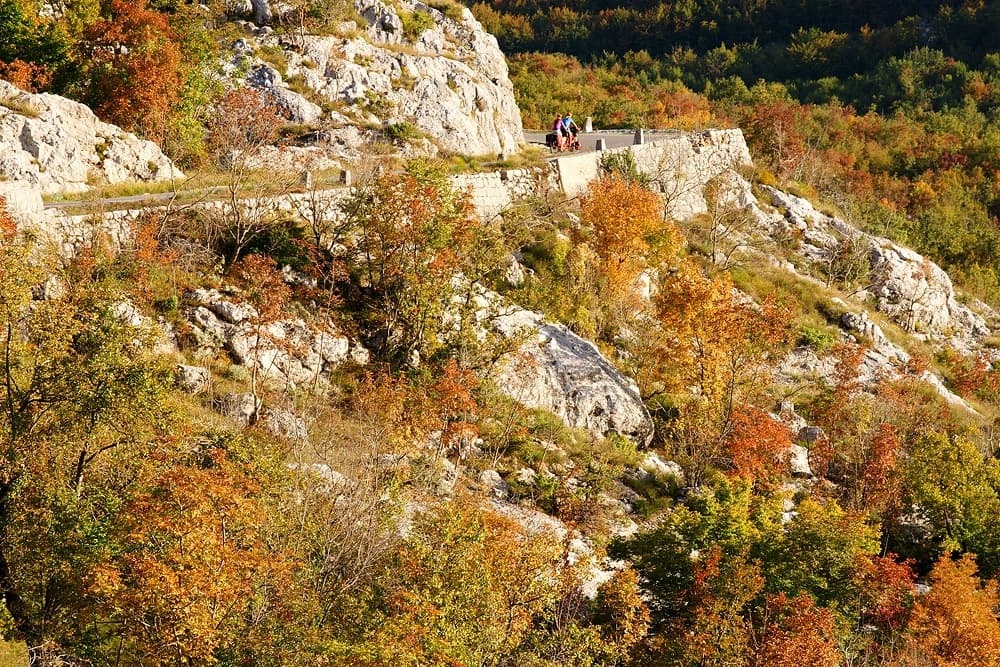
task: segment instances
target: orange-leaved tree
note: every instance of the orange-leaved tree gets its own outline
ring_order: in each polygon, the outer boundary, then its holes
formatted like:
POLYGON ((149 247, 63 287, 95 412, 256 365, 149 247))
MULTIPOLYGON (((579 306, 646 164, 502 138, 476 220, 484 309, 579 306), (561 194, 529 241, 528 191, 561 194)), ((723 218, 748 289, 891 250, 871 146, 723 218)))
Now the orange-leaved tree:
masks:
POLYGON ((648 306, 641 295, 640 279, 645 270, 654 273, 662 268, 672 268, 682 247, 683 239, 677 226, 663 220, 664 205, 659 195, 640 184, 611 174, 592 181, 580 200, 583 228, 579 241, 586 241, 586 245, 579 243, 574 256, 581 262, 596 261, 594 286, 597 306, 592 308, 596 321, 596 335, 600 338, 609 338, 617 335, 622 327, 629 328, 648 306))
POLYGON ((972 556, 967 554, 956 561, 946 554, 936 563, 929 576, 930 591, 917 598, 906 632, 908 651, 899 664, 907 666, 930 664, 954 667, 968 667, 1000 664, 1000 626, 996 614, 1000 602, 994 582, 983 582, 976 575, 976 566, 972 556))
POLYGON ((88 100, 101 118, 130 130, 146 128, 151 139, 161 139, 166 127, 161 124, 147 122, 153 119, 165 119, 178 100, 181 87, 181 54, 180 47, 165 15, 147 8, 145 1, 110 0, 105 7, 106 17, 89 25, 84 30, 82 42, 89 82, 88 100))
POLYGON ((809 665, 813 667, 838 667, 841 657, 838 650, 834 614, 828 609, 817 607, 808 595, 799 595, 791 599, 783 593, 767 596, 764 606, 763 618, 759 621, 755 630, 756 647, 750 664, 756 667, 797 667, 801 665, 809 665))
POLYGON ((787 467, 787 460, 792 443, 788 427, 763 411, 748 405, 741 405, 734 410, 731 417, 731 428, 725 440, 725 451, 728 467, 736 474, 752 482, 769 483, 780 479, 787 467))
POLYGON ((215 664, 217 651, 238 645, 242 637, 253 630, 255 621, 267 617, 279 592, 290 585, 292 562, 285 554, 271 552, 266 543, 267 513, 261 485, 219 448, 211 448, 194 456, 190 465, 176 463, 153 480, 148 491, 136 495, 127 506, 119 529, 122 548, 109 564, 97 570, 91 587, 105 602, 109 632, 119 640, 120 649, 130 663, 202 665, 215 664))
POLYGON ((682 245, 682 238, 678 229, 663 220, 663 203, 657 194, 638 183, 615 176, 606 176, 591 182, 586 193, 580 199, 582 222, 591 230, 593 246, 600 257, 601 272, 612 282, 628 287, 645 267, 657 267, 662 261, 674 258, 682 245))
POLYGON ((648 358, 637 378, 644 395, 652 398, 662 394, 670 397, 679 414, 670 426, 682 452, 692 458, 694 474, 705 464, 717 465, 726 455, 726 442, 733 430, 733 415, 737 407, 757 399, 770 373, 768 362, 772 354, 788 337, 788 311, 769 298, 759 305, 735 291, 727 274, 712 278, 706 276, 695 263, 687 259, 672 273, 662 277, 658 294, 654 298, 658 331, 652 332, 655 342, 648 351, 648 358))
POLYGON ((529 638, 540 616, 556 602, 560 594, 561 571, 567 568, 561 545, 550 535, 530 534, 509 519, 454 503, 417 517, 408 539, 384 573, 376 592, 378 601, 363 624, 371 629, 366 642, 350 651, 350 664, 491 664, 500 656, 513 657, 529 638))

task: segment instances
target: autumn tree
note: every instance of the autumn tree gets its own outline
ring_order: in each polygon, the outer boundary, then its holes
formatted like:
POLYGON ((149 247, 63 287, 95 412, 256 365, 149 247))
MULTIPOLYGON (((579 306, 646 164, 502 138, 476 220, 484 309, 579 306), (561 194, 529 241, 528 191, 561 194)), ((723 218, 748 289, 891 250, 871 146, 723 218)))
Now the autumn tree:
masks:
POLYGON ((769 373, 768 359, 771 351, 787 337, 788 319, 786 311, 771 298, 758 305, 735 292, 727 275, 709 278, 691 261, 684 261, 677 270, 662 277, 654 302, 658 327, 650 332, 638 379, 644 395, 652 398, 663 395, 676 405, 678 413, 669 426, 681 452, 692 465, 691 472, 700 475, 705 465, 716 464, 724 455, 725 442, 732 432, 734 412, 739 405, 754 402, 769 373))
POLYGON ((221 254, 226 268, 232 266, 245 252, 249 244, 279 223, 280 219, 274 197, 289 186, 290 180, 279 174, 271 174, 266 178, 261 174, 256 161, 258 150, 276 140, 283 121, 277 108, 264 93, 249 88, 229 90, 216 102, 207 122, 209 151, 226 175, 226 195, 223 201, 215 203, 205 209, 205 233, 209 246, 221 254))
POLYGON ((124 509, 121 526, 121 550, 111 562, 97 570, 92 586, 105 605, 111 635, 119 642, 112 650, 133 660, 155 664, 214 665, 220 652, 241 644, 244 634, 253 631, 254 619, 267 618, 276 611, 272 606, 277 595, 290 585, 292 562, 283 554, 270 552, 263 539, 267 517, 260 481, 252 479, 224 450, 216 448, 196 453, 189 465, 176 463, 152 480, 148 490, 135 495, 124 509))
POLYGON ((995 459, 987 459, 972 440, 961 436, 950 437, 943 433, 929 433, 918 438, 913 445, 905 462, 903 485, 903 498, 927 520, 927 529, 932 555, 971 551, 979 555, 981 568, 988 573, 996 572, 1000 561, 1000 546, 995 539, 1000 502, 997 492, 997 465, 995 459))
POLYGON ((291 296, 291 290, 285 282, 283 275, 276 267, 272 259, 260 255, 252 254, 244 257, 232 267, 232 273, 243 290, 243 295, 252 309, 248 322, 252 329, 249 365, 251 374, 251 392, 256 396, 259 389, 259 375, 262 371, 266 373, 272 370, 263 364, 263 350, 280 345, 281 341, 268 331, 268 326, 274 324, 284 315, 291 296))
POLYGON ((637 183, 612 175, 591 182, 586 193, 580 199, 582 222, 590 228, 593 246, 601 259, 601 270, 609 281, 628 289, 641 271, 647 267, 657 268, 663 261, 675 258, 683 242, 676 227, 662 221, 662 203, 657 194, 637 183))
POLYGON ((903 631, 909 620, 916 595, 916 576, 911 567, 911 562, 899 562, 890 554, 886 556, 862 557, 854 574, 859 593, 859 602, 855 623, 869 639, 862 647, 862 655, 889 657, 896 651, 903 631))
POLYGON ((349 652, 354 664, 383 664, 404 659, 437 663, 454 662, 491 665, 516 654, 534 626, 535 620, 558 595, 558 573, 564 566, 561 547, 552 538, 537 534, 527 535, 510 520, 488 513, 452 506, 446 511, 420 517, 410 538, 397 554, 380 588, 377 615, 365 624, 374 629, 369 639, 349 652))
POLYGON ((440 167, 421 160, 409 163, 403 173, 385 173, 358 187, 343 208, 355 233, 347 255, 351 281, 357 287, 362 320, 374 350, 393 364, 429 358, 453 344, 472 344, 470 327, 475 320, 480 281, 499 266, 502 254, 489 252, 486 257, 479 256, 481 246, 496 247, 483 236, 493 233, 476 222, 467 193, 454 191, 440 167))
POLYGON ((906 629, 907 647, 910 651, 899 661, 902 666, 927 664, 928 658, 933 664, 960 667, 995 664, 1000 660, 1000 624, 995 617, 999 602, 994 582, 982 582, 976 575, 976 565, 971 555, 966 555, 957 560, 945 555, 936 563, 929 576, 930 590, 918 598, 906 629))
POLYGON ((171 448, 169 432, 173 418, 163 399, 170 376, 146 354, 136 351, 148 335, 123 322, 118 314, 127 292, 117 283, 113 265, 93 251, 83 253, 63 272, 49 266, 7 227, 0 225, 6 233, 0 244, 0 294, 0 339, 4 353, 0 430, 0 587, 17 636, 35 647, 50 642, 73 650, 95 613, 96 600, 86 584, 94 568, 107 557, 109 527, 118 522, 120 507, 145 471, 157 466, 150 454, 171 448), (66 290, 62 297, 33 303, 31 289, 49 272, 66 290))
MULTIPOLYGON (((580 199, 582 222, 585 229, 577 243, 586 242, 596 255, 598 277, 594 286, 600 311, 594 314, 598 320, 596 333, 599 338, 610 339, 617 335, 621 327, 632 328, 645 307, 639 283, 643 271, 655 272, 675 261, 682 245, 681 235, 675 226, 663 221, 663 204, 659 196, 638 182, 612 174, 591 182, 586 193, 580 199)), ((586 248, 576 250, 580 259, 586 258, 586 248)))
POLYGON ((791 599, 783 593, 767 596, 761 617, 757 622, 754 656, 748 664, 763 667, 790 667, 807 664, 822 667, 837 667, 841 662, 841 656, 837 646, 837 638, 834 614, 828 609, 817 607, 808 595, 799 595, 791 599))
POLYGON ((57 73, 69 65, 72 40, 66 30, 56 22, 43 19, 34 3, 23 0, 1 0, 0 5, 0 33, 5 37, 0 46, 0 76, 22 89, 31 92, 48 88, 57 73))
POLYGON ((736 408, 732 414, 730 432, 725 436, 724 447, 725 459, 719 461, 720 465, 732 470, 736 474, 746 479, 766 485, 778 481, 787 469, 787 461, 792 442, 789 430, 786 425, 776 420, 766 413, 751 406, 744 405, 736 408))
POLYGON ((808 594, 820 605, 850 609, 856 605, 858 590, 855 574, 862 559, 877 554, 879 549, 879 529, 866 522, 863 515, 847 512, 832 500, 805 499, 797 505, 795 515, 782 532, 780 538, 765 546, 768 552, 764 560, 769 592, 792 595, 808 594))
POLYGON ((88 100, 96 113, 106 120, 131 130, 146 129, 152 139, 162 138, 166 127, 162 124, 171 108, 178 102, 181 85, 181 52, 176 38, 165 15, 146 8, 145 0, 134 2, 111 0, 105 7, 105 18, 85 26, 81 44, 87 64, 88 100), (152 119, 160 119, 160 126, 147 122, 152 119))

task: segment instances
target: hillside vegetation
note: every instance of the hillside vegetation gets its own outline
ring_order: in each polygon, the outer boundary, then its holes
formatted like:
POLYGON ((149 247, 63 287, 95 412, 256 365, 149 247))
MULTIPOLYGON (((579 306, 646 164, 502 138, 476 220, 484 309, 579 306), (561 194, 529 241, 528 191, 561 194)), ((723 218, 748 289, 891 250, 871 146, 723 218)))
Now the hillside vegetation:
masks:
MULTIPOLYGON (((0 75, 26 90, 59 92, 90 103, 101 116, 159 142, 192 176, 208 170, 224 198, 173 201, 113 220, 96 207, 88 220, 0 205, 0 626, 11 665, 338 665, 908 667, 1000 665, 1000 469, 996 434, 1000 381, 990 305, 956 294, 936 264, 881 237, 908 242, 952 271, 969 293, 1000 303, 994 57, 980 51, 995 5, 798 3, 476 4, 474 10, 508 49, 524 117, 540 124, 566 106, 605 125, 742 126, 757 162, 697 182, 695 213, 677 213, 682 165, 663 160, 651 174, 629 152, 609 153, 582 195, 567 200, 540 167, 535 190, 496 216, 478 220, 469 194, 454 187, 447 161, 410 157, 412 126, 370 145, 351 165, 354 184, 333 196, 253 159, 256 153, 310 128, 291 125, 267 94, 219 74, 234 41, 261 35, 217 4, 76 0, 54 13, 32 0, 0 0, 0 75), (563 417, 539 408, 529 380, 557 374, 542 354, 557 348, 583 362, 560 398, 563 417), (606 381, 631 405, 605 397, 576 416, 575 401, 606 381), (628 406, 640 424, 628 434, 603 426, 628 406), (544 43, 567 53, 538 53, 544 43)), ((362 29, 355 6, 312 0, 262 22, 290 44, 265 54, 286 61, 297 36, 362 29)), ((437 1, 400 15, 411 38, 460 6, 437 1)), ((18 93, 0 104, 23 125, 44 115, 18 93)), ((679 138, 692 153, 709 152, 713 132, 679 138)))
POLYGON ((998 54, 990 48, 1000 12, 998 3, 850 3, 846 2, 658 3, 601 6, 497 2, 474 4, 473 9, 511 57, 512 77, 527 126, 548 127, 554 114, 571 108, 578 116, 593 115, 596 127, 700 127, 729 124, 743 128, 758 165, 782 178, 800 181, 843 210, 857 224, 911 245, 945 265, 972 292, 995 303, 998 297, 997 217, 1000 211, 995 184, 1000 163, 998 136, 998 54))

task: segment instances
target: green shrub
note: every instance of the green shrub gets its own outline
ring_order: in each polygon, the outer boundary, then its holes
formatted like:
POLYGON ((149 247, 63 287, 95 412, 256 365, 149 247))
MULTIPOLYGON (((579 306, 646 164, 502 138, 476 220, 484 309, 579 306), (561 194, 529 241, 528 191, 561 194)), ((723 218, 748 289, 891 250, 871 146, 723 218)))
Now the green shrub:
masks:
POLYGON ((435 24, 432 16, 426 12, 417 11, 405 13, 407 12, 400 13, 404 33, 408 39, 413 40, 417 38, 426 30, 433 28, 435 24))
POLYGON ((421 134, 418 128, 412 124, 406 121, 401 122, 388 125, 385 129, 386 136, 395 144, 400 145, 407 144, 419 138, 421 134))
POLYGON ((824 351, 832 347, 836 343, 837 337, 833 332, 827 329, 807 326, 802 328, 799 333, 798 341, 799 345, 809 346, 820 352, 824 351))

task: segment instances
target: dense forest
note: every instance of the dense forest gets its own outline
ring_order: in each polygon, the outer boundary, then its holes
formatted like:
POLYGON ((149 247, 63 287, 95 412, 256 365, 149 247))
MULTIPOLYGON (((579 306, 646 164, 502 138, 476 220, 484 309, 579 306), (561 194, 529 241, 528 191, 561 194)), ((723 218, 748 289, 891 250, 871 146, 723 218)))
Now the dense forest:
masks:
MULTIPOLYGON (((969 667, 1000 664, 1000 466, 996 425, 1000 400, 995 337, 968 355, 919 330, 879 321, 909 354, 897 372, 859 381, 869 337, 843 335, 840 320, 865 277, 849 247, 819 277, 796 274, 769 260, 792 258, 800 239, 786 238, 746 254, 716 252, 751 225, 715 181, 706 187, 707 214, 675 220, 636 164, 610 158, 579 200, 544 190, 484 223, 448 178, 449 161, 399 158, 381 145, 356 164, 357 181, 335 212, 247 217, 238 203, 282 179, 247 166, 239 157, 304 129, 290 126, 262 94, 218 76, 230 44, 255 36, 219 3, 0 0, 0 76, 26 90, 58 93, 89 103, 101 117, 156 141, 189 173, 211 173, 231 197, 208 214, 186 204, 147 212, 120 248, 99 234, 71 258, 58 254, 0 209, 0 665, 37 665, 580 665, 969 667), (570 428, 552 413, 527 408, 498 391, 493 372, 516 344, 483 331, 476 307, 486 292, 543 315, 591 341, 634 383, 655 429, 648 443, 570 428), (300 344, 277 334, 303 325, 332 326, 365 344, 367 358, 344 363, 322 379, 291 386, 264 372, 261 357, 296 353, 300 344), (192 316, 211 292, 248 333, 241 353, 209 345, 192 316), (774 384, 774 365, 795 349, 827 361, 833 372, 791 388, 774 384), (789 413, 809 423, 808 475, 791 475, 789 413), (972 409, 949 404, 923 380, 935 371, 972 409), (176 350, 158 351, 148 321, 175 332, 176 350), (242 422, 218 408, 235 395, 250 401, 242 422), (190 387, 177 373, 196 364, 205 379, 190 387), (521 281, 507 279, 513 256, 525 270, 521 281), (292 428, 267 426, 284 414, 292 428)), ((753 2, 538 3, 523 0, 471 6, 506 51, 526 126, 540 126, 567 107, 605 127, 742 127, 757 165, 739 176, 763 203, 774 186, 795 192, 859 228, 906 243, 946 266, 966 293, 1000 306, 1000 52, 991 51, 1000 2, 753 2)), ((361 17, 343 1, 300 0, 272 28, 280 35, 331 34, 361 17)), ((5 113, 31 115, 32 108, 15 98, 0 100, 5 113)))

